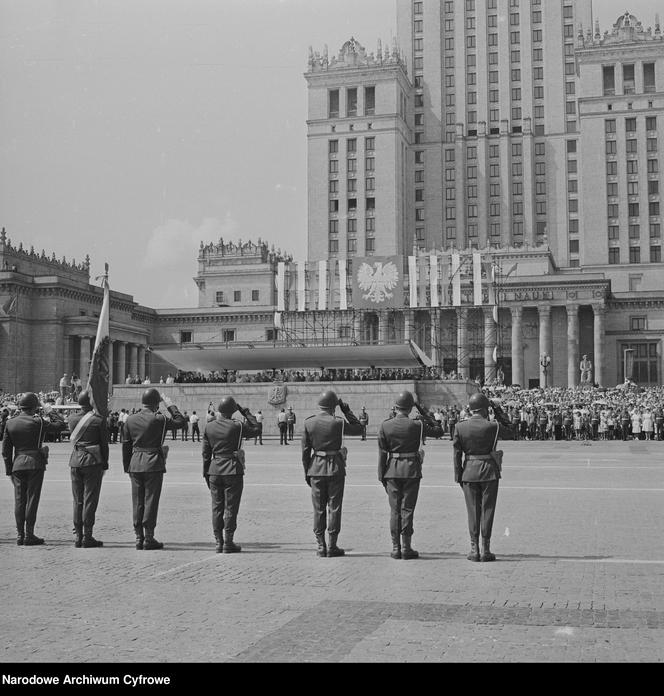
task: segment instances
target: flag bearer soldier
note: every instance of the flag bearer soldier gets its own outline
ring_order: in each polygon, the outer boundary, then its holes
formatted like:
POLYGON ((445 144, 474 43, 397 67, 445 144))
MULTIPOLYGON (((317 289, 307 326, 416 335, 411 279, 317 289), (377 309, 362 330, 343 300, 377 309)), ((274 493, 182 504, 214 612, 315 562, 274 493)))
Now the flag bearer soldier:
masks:
POLYGON ((255 438, 260 435, 261 428, 255 417, 249 410, 238 405, 232 396, 225 396, 219 404, 217 417, 206 424, 203 436, 203 475, 210 491, 212 502, 212 523, 217 553, 238 553, 242 548, 233 541, 237 525, 237 518, 242 494, 245 469, 245 455, 242 445, 244 439, 255 438), (245 423, 232 418, 234 412, 240 412, 245 419, 245 423))
POLYGON ((133 521, 136 538, 136 549, 155 550, 163 548, 163 543, 157 541, 154 537, 164 473, 166 472, 166 459, 169 448, 162 446, 167 431, 175 432, 183 426, 184 418, 168 397, 162 396, 156 388, 150 388, 144 392, 142 399, 143 409, 137 413, 129 415, 123 429, 123 470, 130 475, 132 489, 133 521), (170 420, 158 410, 162 399, 171 416, 170 420))
POLYGON ((34 530, 48 456, 48 447, 43 446, 44 436, 49 435, 57 436, 66 426, 65 420, 49 408, 44 408, 47 419, 37 414, 41 404, 36 394, 30 392, 23 395, 19 402, 20 414, 6 422, 2 445, 2 452, 7 476, 11 477, 15 493, 15 516, 17 531, 17 545, 35 546, 43 544, 45 539, 35 536, 34 530))
POLYGON ((93 548, 103 546, 103 542, 97 540, 92 536, 104 472, 108 469, 109 447, 109 439, 106 419, 94 412, 88 392, 84 390, 77 400, 83 411, 71 416, 68 421, 70 433, 70 442, 74 448, 71 454, 69 463, 73 498, 73 519, 75 540, 74 545, 78 548, 93 548))
POLYGON ((495 555, 491 553, 490 543, 502 464, 501 453, 496 454, 496 444, 499 438, 505 440, 513 440, 514 436, 511 425, 505 414, 499 406, 491 403, 485 395, 478 393, 471 397, 469 405, 471 417, 457 425, 453 441, 455 482, 460 484, 464 494, 467 511, 471 548, 468 560, 488 562, 495 561, 495 555), (489 421, 489 407, 494 409, 495 422, 489 421), (480 532, 482 537, 482 548, 481 557, 478 544, 480 532))
POLYGON ((357 436, 362 434, 363 427, 348 405, 340 399, 334 391, 328 390, 323 393, 317 402, 321 412, 306 419, 302 436, 302 460, 307 484, 311 487, 314 516, 314 532, 318 546, 317 555, 321 557, 336 557, 344 555, 344 550, 338 547, 337 540, 341 527, 342 504, 345 484, 347 451, 344 445, 344 435, 357 436), (336 406, 341 409, 344 418, 335 417, 336 406), (329 536, 329 545, 325 543, 326 528, 329 536))
POLYGON ((439 438, 443 436, 443 427, 428 412, 415 402, 413 394, 405 390, 397 397, 395 405, 398 415, 381 423, 378 438, 379 457, 378 466, 378 477, 387 492, 391 511, 390 520, 390 530, 392 541, 392 559, 416 559, 420 555, 411 546, 413 531, 413 518, 418 496, 422 474, 422 466, 424 455, 421 445, 426 437, 439 438), (414 406, 420 414, 420 420, 415 420, 408 418, 414 406))

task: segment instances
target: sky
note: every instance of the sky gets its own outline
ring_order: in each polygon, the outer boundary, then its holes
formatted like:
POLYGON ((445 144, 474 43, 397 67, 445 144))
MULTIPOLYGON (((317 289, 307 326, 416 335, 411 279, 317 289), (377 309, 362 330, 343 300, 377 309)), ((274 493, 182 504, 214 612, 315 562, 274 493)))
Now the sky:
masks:
MULTIPOLYGON (((138 303, 156 308, 196 306, 197 250, 201 241, 262 239, 300 260, 306 253, 307 196, 306 173, 307 90, 304 76, 309 46, 335 54, 352 35, 370 51, 375 51, 378 38, 389 45, 396 31, 396 0, 0 0, 0 225, 14 242, 81 262, 89 253, 93 280, 109 262, 111 288, 132 295, 138 303)), ((595 0, 595 13, 604 31, 627 8, 649 26, 660 6, 652 0, 595 0)))

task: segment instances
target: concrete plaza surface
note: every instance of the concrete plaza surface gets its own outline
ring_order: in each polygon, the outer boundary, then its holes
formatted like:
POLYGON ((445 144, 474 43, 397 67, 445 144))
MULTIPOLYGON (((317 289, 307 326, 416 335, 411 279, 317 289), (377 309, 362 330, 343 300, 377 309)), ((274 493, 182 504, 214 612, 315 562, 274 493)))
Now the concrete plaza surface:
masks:
POLYGON ((428 442, 413 542, 422 557, 416 561, 391 560, 387 498, 376 478, 376 442, 349 439, 349 469, 340 542, 348 554, 343 558, 316 558, 309 490, 304 482, 298 441, 285 448, 270 440, 263 447, 247 444, 247 472, 236 540, 244 549, 237 555, 215 554, 211 526, 210 499, 201 474, 200 444, 167 441, 171 447, 156 536, 166 544, 163 551, 136 551, 133 546, 130 485, 121 467, 120 445, 111 445, 111 468, 104 478, 95 536, 105 542, 102 549, 77 549, 72 546, 68 443, 52 445, 36 530, 48 543, 42 547, 16 547, 13 520, 13 489, 8 478, 1 482, 0 552, 2 556, 2 662, 492 662, 664 662, 664 443, 504 443, 504 466, 492 546, 499 560, 491 565, 467 562, 468 538, 462 492, 453 482, 450 440, 428 442))

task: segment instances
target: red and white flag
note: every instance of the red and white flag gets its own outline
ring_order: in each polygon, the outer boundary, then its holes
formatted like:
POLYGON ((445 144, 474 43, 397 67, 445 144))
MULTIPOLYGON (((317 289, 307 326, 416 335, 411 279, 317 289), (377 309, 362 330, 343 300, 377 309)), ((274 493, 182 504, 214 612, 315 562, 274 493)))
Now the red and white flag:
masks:
POLYGON ((90 368, 87 388, 94 411, 105 418, 108 414, 109 372, 108 350, 110 343, 110 305, 108 277, 108 264, 105 264, 105 274, 101 277, 104 294, 102 308, 100 313, 94 350, 90 368))

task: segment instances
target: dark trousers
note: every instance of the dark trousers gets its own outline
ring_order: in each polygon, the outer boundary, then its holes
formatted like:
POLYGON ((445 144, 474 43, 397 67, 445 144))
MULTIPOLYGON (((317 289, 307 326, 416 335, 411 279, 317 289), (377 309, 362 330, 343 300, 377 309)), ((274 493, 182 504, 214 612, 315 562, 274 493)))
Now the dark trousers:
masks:
POLYGON ((45 470, 26 470, 12 473, 11 477, 15 494, 15 517, 17 530, 19 534, 26 532, 31 535, 34 531, 45 470))
POLYGON ((98 505, 104 469, 101 465, 83 467, 74 467, 70 469, 73 499, 73 522, 75 530, 83 527, 87 530, 92 530, 95 523, 95 516, 98 505))
POLYGON ((222 539, 224 531, 231 533, 237 529, 237 520, 243 488, 244 477, 240 475, 221 476, 211 475, 209 478, 212 503, 212 524, 215 538, 222 539))
POLYGON ((196 436, 198 441, 200 442, 200 432, 199 425, 198 423, 194 423, 193 425, 192 423, 192 440, 193 442, 196 436))
MULTIPOLYGON (((181 435, 181 440, 184 441, 188 441, 188 427, 186 428, 182 428, 181 435)), ((192 434, 192 438, 193 440, 193 436, 192 434)))
POLYGON ((367 430, 367 426, 363 424, 362 425, 362 434, 361 438, 363 441, 366 440, 367 430))
POLYGON ((469 532, 471 538, 478 539, 481 531, 482 539, 490 539, 492 531, 499 485, 499 480, 474 483, 463 483, 463 491, 467 508, 469 532))
POLYGON ((143 530, 152 534, 156 526, 159 504, 163 481, 163 472, 141 472, 139 473, 130 473, 131 484, 132 488, 133 522, 135 531, 142 534, 143 530))
POLYGON ((386 489, 391 510, 390 519, 390 531, 392 535, 402 535, 412 536, 414 531, 413 524, 414 513, 418 497, 421 479, 385 479, 386 489))
POLYGON ((254 444, 258 443, 263 444, 262 434, 263 430, 262 422, 258 424, 259 431, 257 436, 254 440, 254 444))
POLYGON ((294 434, 294 424, 292 423, 288 423, 287 428, 288 434, 288 438, 289 440, 293 440, 294 434))
POLYGON ((286 423, 280 423, 279 425, 280 437, 280 445, 287 444, 287 427, 286 423))
POLYGON ((341 476, 333 477, 311 477, 311 490, 314 515, 314 535, 324 534, 327 528, 328 534, 339 534, 341 527, 342 506, 345 483, 345 477, 341 476))

